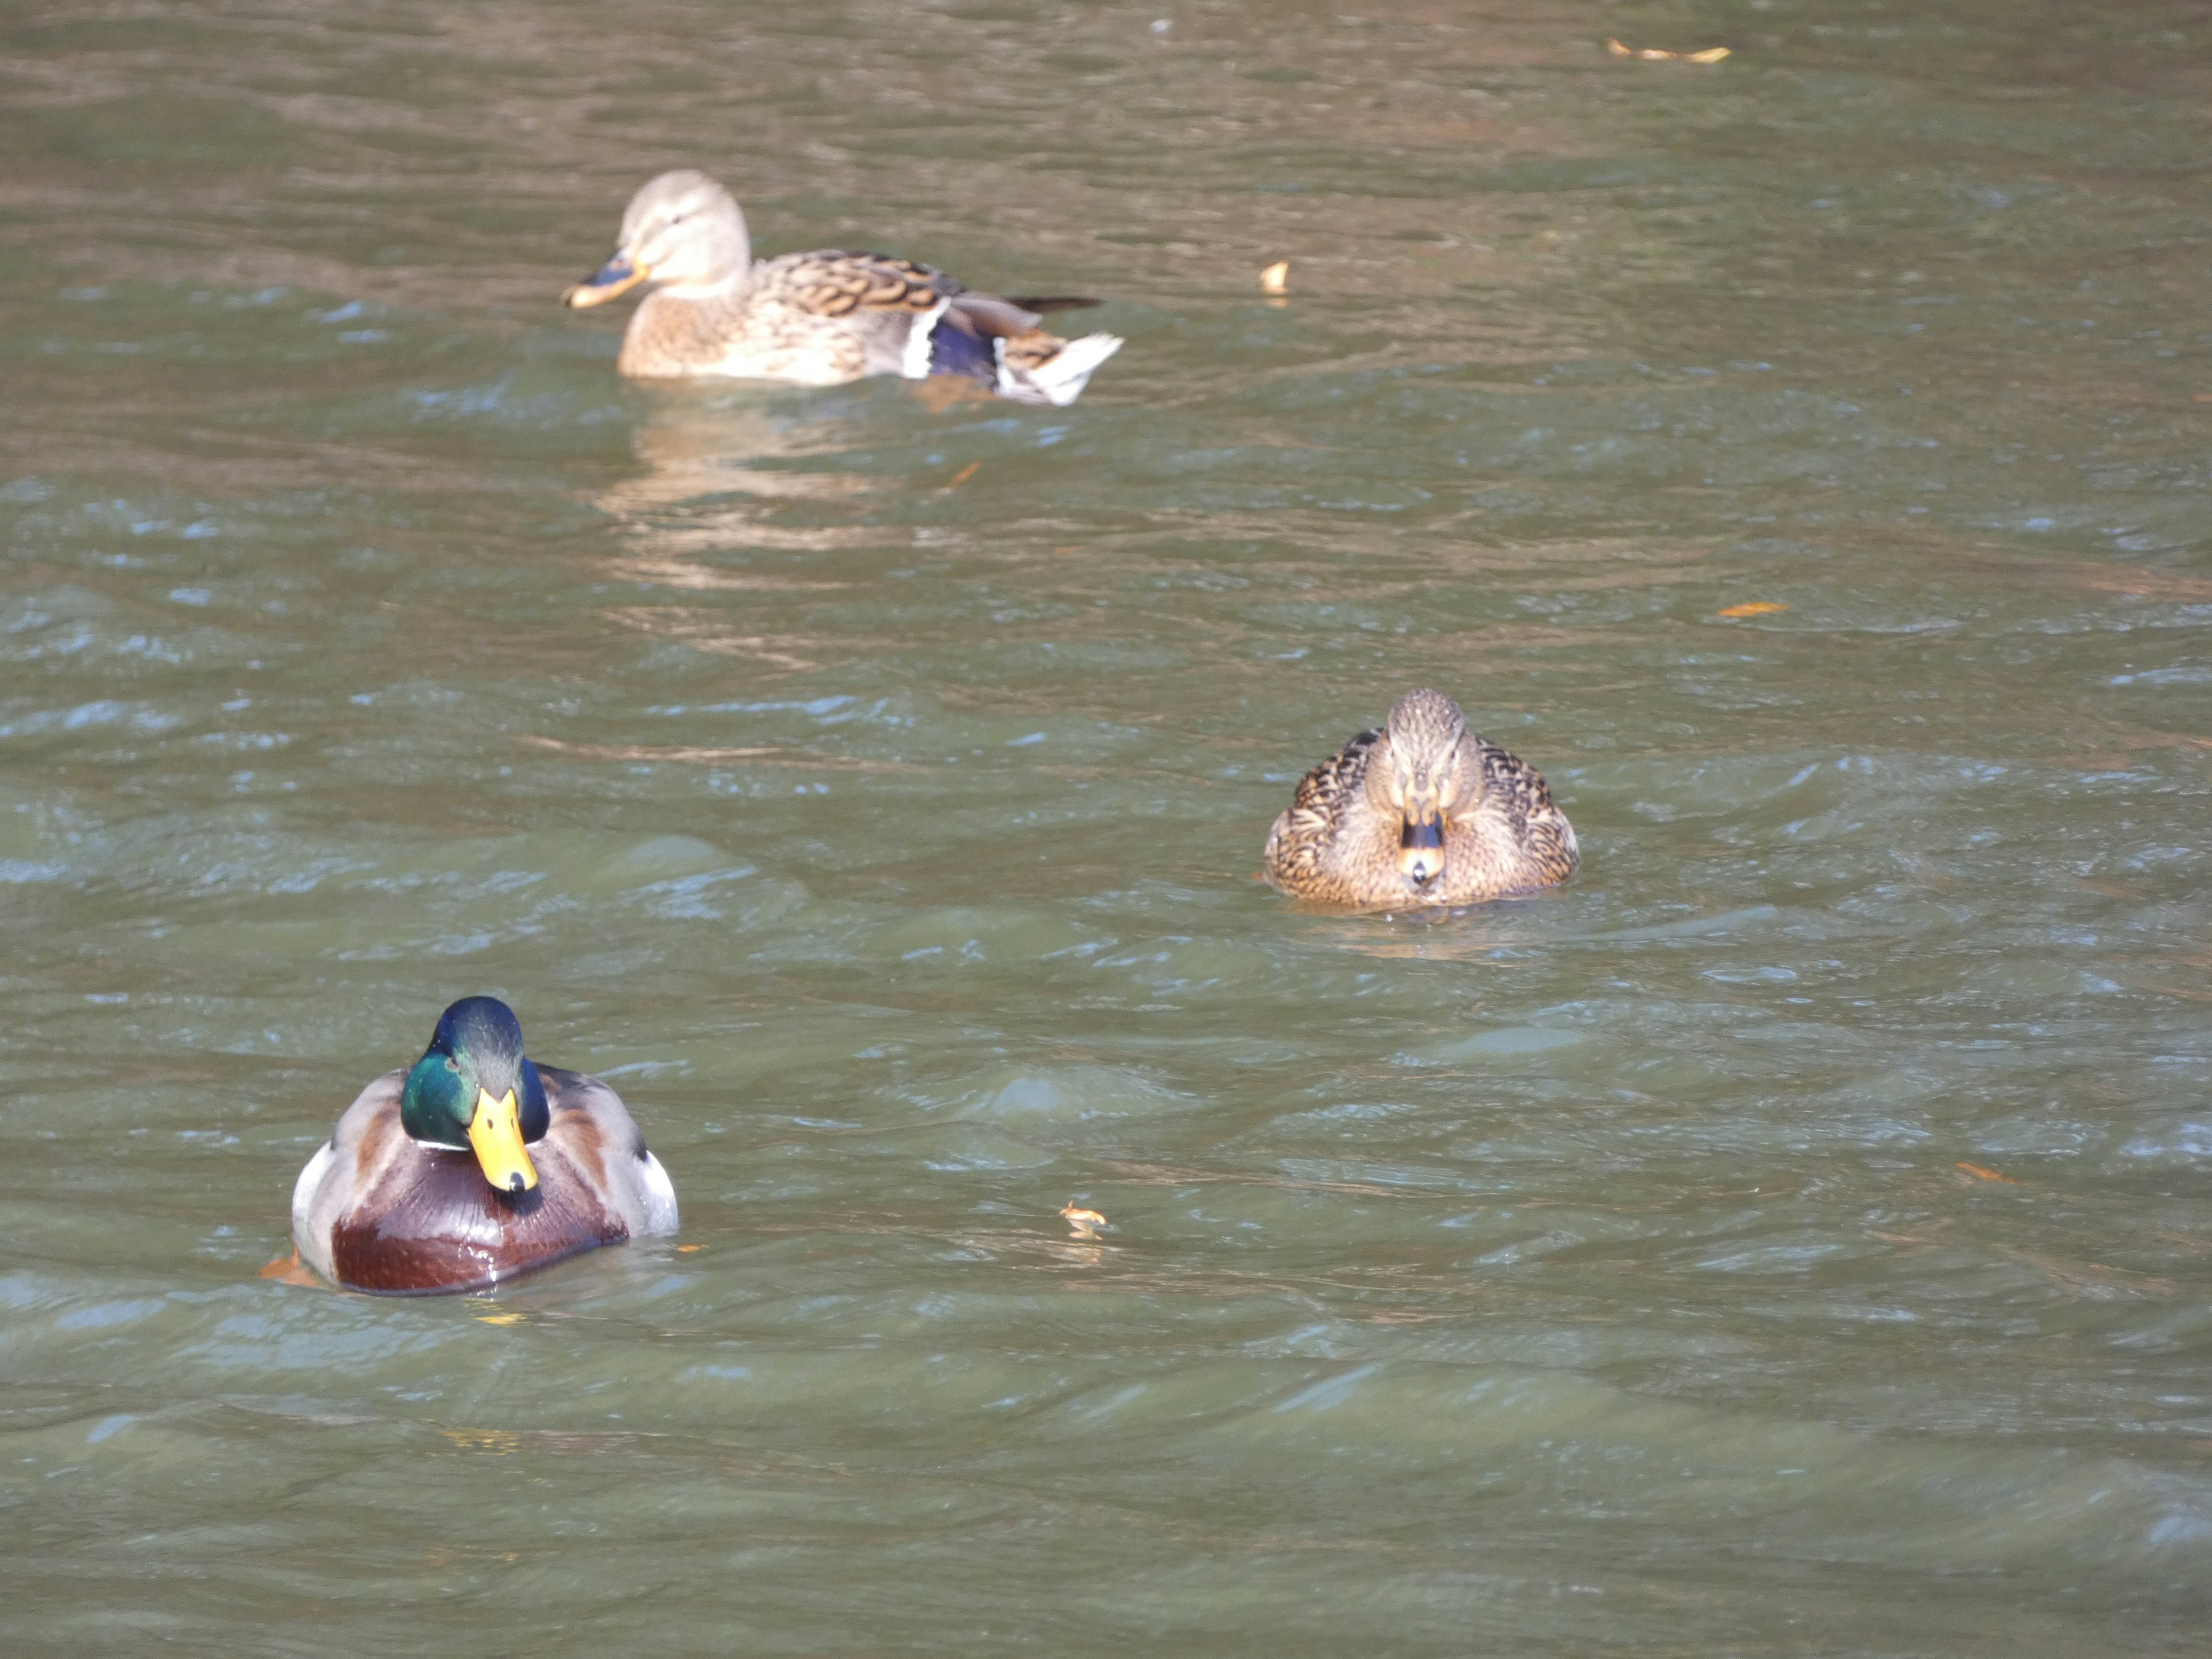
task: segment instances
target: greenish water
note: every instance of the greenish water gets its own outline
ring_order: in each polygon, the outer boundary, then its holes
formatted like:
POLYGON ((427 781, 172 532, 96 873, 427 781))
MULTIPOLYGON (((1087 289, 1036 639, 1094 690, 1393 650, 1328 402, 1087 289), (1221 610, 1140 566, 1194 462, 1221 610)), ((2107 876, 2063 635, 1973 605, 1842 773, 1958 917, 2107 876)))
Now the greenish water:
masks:
POLYGON ((2198 1651, 2212 1608, 2211 313, 2205 302, 2212 24, 2202 5, 1894 4, 1054 7, 264 4, 23 5, 0 21, 0 1592, 9 1652, 2095 1656, 2198 1651), (486 1298, 393 1303, 270 1282, 294 1175, 364 1079, 418 1053, 447 1000, 483 990, 514 1002, 538 1058, 611 1079, 676 1180, 681 1240, 596 1253, 486 1298), (732 184, 764 250, 874 245, 1010 292, 1097 291, 1127 345, 1071 410, 928 404, 905 386, 652 392, 614 377, 617 316, 561 311, 638 181, 688 162, 732 184), (1546 771, 1582 838, 1583 872, 1559 894, 1423 926, 1300 914, 1257 884, 1260 843, 1298 772, 1423 683, 1546 771), (1738 51, 1713 69, 1611 59, 1606 39, 1738 51), (1054 1215, 1075 1197, 1112 1219, 1091 1245, 1054 1215), (1261 301, 1258 270, 1288 258, 1288 303, 1261 301))

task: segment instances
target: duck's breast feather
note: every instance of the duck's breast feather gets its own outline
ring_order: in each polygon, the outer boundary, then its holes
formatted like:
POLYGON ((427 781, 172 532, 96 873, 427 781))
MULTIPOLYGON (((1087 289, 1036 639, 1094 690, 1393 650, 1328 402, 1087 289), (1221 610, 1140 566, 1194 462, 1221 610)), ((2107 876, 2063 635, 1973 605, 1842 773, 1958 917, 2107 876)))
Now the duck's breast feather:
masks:
POLYGON ((572 1157, 549 1136, 532 1149, 540 1182, 532 1192, 513 1197, 491 1188, 472 1155, 408 1144, 389 1165, 388 1180, 333 1225, 331 1237, 333 1277, 352 1289, 397 1294, 444 1293, 484 1288, 590 1249, 627 1239, 629 1231, 584 1180, 572 1157))
POLYGON ((328 1274, 349 1288, 389 1294, 434 1294, 482 1289, 594 1247, 625 1240, 636 1230, 609 1173, 621 1167, 637 1132, 617 1096, 596 1079, 541 1066, 552 1117, 546 1135, 529 1149, 540 1181, 532 1193, 513 1197, 492 1189, 471 1154, 423 1146, 407 1137, 398 1119, 401 1073, 377 1080, 349 1112, 334 1139, 337 1165, 351 1176, 349 1203, 331 1218, 327 1234, 328 1274))

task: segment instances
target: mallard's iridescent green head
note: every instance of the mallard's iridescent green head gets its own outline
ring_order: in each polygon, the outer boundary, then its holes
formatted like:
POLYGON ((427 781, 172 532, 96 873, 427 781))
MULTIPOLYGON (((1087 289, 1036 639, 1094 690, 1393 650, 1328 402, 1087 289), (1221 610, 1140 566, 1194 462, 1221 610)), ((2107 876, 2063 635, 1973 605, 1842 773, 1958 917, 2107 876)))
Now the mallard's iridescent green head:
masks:
POLYGON ((410 1073, 403 1093, 402 1121, 405 1132, 418 1143, 475 1153, 489 1182, 501 1191, 519 1194, 537 1187, 538 1176, 525 1146, 546 1134, 550 1112, 536 1069, 524 1056, 520 1023, 509 1007, 495 998, 478 996, 455 1002, 442 1015, 428 1050, 410 1073))

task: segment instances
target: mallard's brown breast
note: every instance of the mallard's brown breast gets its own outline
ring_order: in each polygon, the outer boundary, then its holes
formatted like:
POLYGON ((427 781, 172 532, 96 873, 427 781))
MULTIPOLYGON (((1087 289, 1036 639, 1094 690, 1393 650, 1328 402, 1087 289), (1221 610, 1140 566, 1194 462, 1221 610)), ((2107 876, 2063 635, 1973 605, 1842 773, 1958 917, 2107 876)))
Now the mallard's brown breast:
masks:
POLYGON ((591 1249, 627 1240, 629 1230, 598 1196, 605 1176, 597 1125, 590 1125, 589 1146, 570 1148, 569 1136, 550 1133, 530 1149, 540 1179, 535 1191, 518 1196, 500 1193, 489 1185, 471 1154, 422 1146, 410 1141, 389 1150, 389 1158, 371 1191, 331 1228, 331 1259, 336 1278, 349 1289, 386 1294, 436 1294, 483 1289, 591 1249))

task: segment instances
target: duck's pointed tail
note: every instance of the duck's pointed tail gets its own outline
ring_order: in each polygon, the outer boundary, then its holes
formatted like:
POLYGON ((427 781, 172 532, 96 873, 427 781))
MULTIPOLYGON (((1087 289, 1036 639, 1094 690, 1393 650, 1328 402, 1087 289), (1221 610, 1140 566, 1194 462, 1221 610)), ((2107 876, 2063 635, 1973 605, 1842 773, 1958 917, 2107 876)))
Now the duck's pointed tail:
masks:
POLYGON ((1068 342, 1041 328, 1039 310, 1072 308, 1097 302, 1066 296, 1014 301, 963 290, 917 323, 908 346, 908 374, 953 375, 967 379, 1011 400, 1061 407, 1074 402, 1095 370, 1122 345, 1121 337, 1101 332, 1068 342))
POLYGON ((1121 337, 1101 332, 1064 342, 1041 331, 997 342, 998 359, 997 392, 1011 400, 1064 407, 1075 401, 1097 368, 1115 353, 1124 343, 1121 337))

